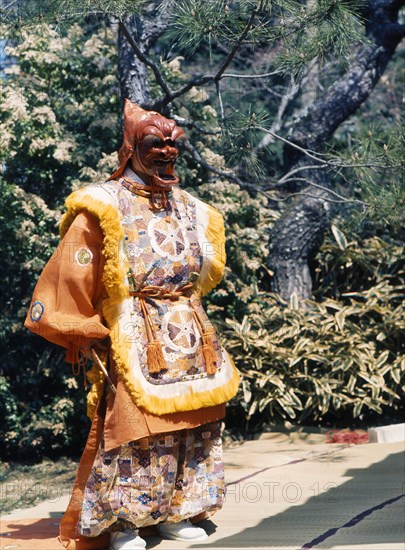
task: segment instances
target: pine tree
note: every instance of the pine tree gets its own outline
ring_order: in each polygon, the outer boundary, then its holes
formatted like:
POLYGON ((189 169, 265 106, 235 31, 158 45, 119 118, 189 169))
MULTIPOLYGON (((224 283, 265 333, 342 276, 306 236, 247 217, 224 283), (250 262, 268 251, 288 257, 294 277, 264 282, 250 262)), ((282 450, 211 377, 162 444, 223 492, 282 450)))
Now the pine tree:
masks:
MULTIPOLYGON (((382 194, 372 184, 376 174, 398 174, 397 141, 394 127, 387 143, 372 139, 367 154, 349 146, 337 147, 334 137, 367 99, 384 72, 405 32, 404 25, 397 22, 402 2, 397 0, 321 0, 293 1, 247 0, 232 2, 221 0, 190 0, 153 2, 133 1, 83 3, 76 0, 48 0, 44 2, 17 2, 2 10, 3 29, 14 31, 39 21, 50 22, 62 29, 73 20, 90 21, 107 20, 112 27, 118 28, 119 70, 122 97, 127 97, 147 108, 159 110, 189 128, 192 139, 186 145, 192 163, 253 193, 266 193, 271 208, 277 207, 282 214, 270 233, 267 264, 272 276, 268 286, 287 300, 294 294, 301 300, 312 296, 312 278, 309 266, 338 207, 357 204, 366 210, 379 202, 382 194), (204 129, 200 123, 201 112, 190 113, 187 103, 190 90, 203 90, 209 104, 214 107, 217 127, 204 129), (207 163, 192 142, 212 132, 217 138, 209 143, 215 152, 224 155, 227 168, 220 169, 207 163), (362 173, 363 194, 356 191, 358 186, 347 184, 350 174, 359 175, 359 169, 362 173), (170 70, 170 63, 181 57, 184 61, 177 75, 170 70), (181 117, 182 110, 188 112, 188 118, 181 117)), ((397 182, 384 188, 384 200, 388 202, 388 212, 403 199, 404 192, 397 182)))

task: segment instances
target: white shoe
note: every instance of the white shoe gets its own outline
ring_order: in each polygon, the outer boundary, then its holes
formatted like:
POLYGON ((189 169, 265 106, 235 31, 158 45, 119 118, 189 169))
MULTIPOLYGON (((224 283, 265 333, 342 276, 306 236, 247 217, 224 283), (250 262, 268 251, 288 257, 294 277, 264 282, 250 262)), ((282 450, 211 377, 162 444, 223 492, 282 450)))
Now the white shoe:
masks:
POLYGON ((125 530, 123 531, 115 532, 111 533, 110 537, 110 541, 109 550, 144 550, 146 547, 146 541, 138 536, 138 530, 125 530))
POLYGON ((206 540, 208 536, 204 529, 195 526, 189 523, 189 521, 181 521, 177 523, 161 523, 156 526, 159 532, 164 538, 172 540, 185 541, 201 541, 206 540))

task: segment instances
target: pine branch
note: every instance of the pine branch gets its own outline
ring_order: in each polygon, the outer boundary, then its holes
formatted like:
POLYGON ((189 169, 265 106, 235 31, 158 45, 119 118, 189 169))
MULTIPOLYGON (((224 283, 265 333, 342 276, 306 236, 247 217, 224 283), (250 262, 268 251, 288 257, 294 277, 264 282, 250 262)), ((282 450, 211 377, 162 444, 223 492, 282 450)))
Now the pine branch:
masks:
POLYGON ((300 146, 292 141, 285 138, 272 131, 262 127, 261 126, 260 130, 269 135, 299 151, 308 157, 316 161, 325 164, 329 164, 325 160, 319 157, 315 152, 300 146))
MULTIPOLYGON (((166 81, 157 63, 153 61, 139 48, 128 29, 123 20, 119 22, 121 28, 130 45, 138 59, 151 69, 155 76, 156 81, 159 85, 164 93, 163 98, 158 99, 153 102, 154 108, 162 109, 172 102, 176 99, 184 95, 194 87, 204 85, 210 82, 216 83, 229 75, 223 75, 234 58, 238 50, 252 27, 258 10, 253 10, 251 15, 244 29, 225 59, 218 69, 215 74, 199 75, 192 78, 184 85, 176 90, 172 90, 166 81)), ((229 77, 236 77, 234 74, 229 77)))
MULTIPOLYGON (((309 158, 318 162, 320 166, 310 166, 311 169, 324 167, 325 168, 329 167, 334 169, 349 168, 386 168, 386 164, 377 164, 373 162, 367 163, 343 163, 340 158, 329 160, 330 159, 321 158, 322 153, 313 151, 309 149, 305 149, 294 142, 285 138, 274 132, 265 128, 261 127, 260 130, 270 135, 284 143, 290 147, 299 151, 309 158)), ((305 169, 305 167, 296 166, 278 181, 283 181, 291 174, 305 169)), ((399 168, 402 165, 394 165, 393 167, 399 168)))
POLYGON ((257 14, 257 10, 254 9, 243 31, 238 39, 235 43, 224 62, 217 72, 214 78, 214 82, 220 80, 222 75, 231 63, 237 51, 241 45, 246 36, 253 26, 254 20, 257 14))
POLYGON ((208 130, 204 128, 197 123, 189 119, 186 119, 175 114, 171 113, 170 114, 170 118, 174 120, 180 126, 185 127, 191 129, 195 129, 199 132, 205 135, 220 135, 221 131, 220 130, 214 131, 208 130))
MULTIPOLYGON (((281 99, 275 119, 270 129, 270 132, 277 132, 281 129, 282 125, 282 120, 285 112, 290 103, 294 100, 298 93, 300 89, 300 84, 296 83, 295 79, 292 74, 290 78, 290 83, 285 94, 282 95, 281 99)), ((266 147, 271 143, 272 139, 271 134, 267 134, 259 143, 256 148, 256 151, 260 150, 266 147)))
MULTIPOLYGON (((369 0, 367 9, 366 31, 373 43, 364 46, 353 59, 352 63, 344 75, 339 79, 315 102, 308 108, 306 113, 292 126, 290 133, 293 141, 304 149, 321 149, 323 144, 331 137, 337 128, 355 112, 369 96, 393 55, 401 37, 402 27, 396 20, 398 16, 399 5, 405 3, 382 0, 369 0), (393 26, 397 29, 397 33, 391 34, 387 31, 393 26)), ((290 158, 290 162, 296 163, 297 158, 290 158)))
POLYGON ((164 98, 162 103, 165 105, 182 96, 192 89, 193 87, 198 86, 204 85, 208 83, 213 81, 213 75, 199 75, 189 80, 186 84, 171 94, 170 98, 164 98))
POLYGON ((221 124, 222 128, 223 127, 225 119, 225 114, 224 109, 221 92, 220 88, 220 84, 219 80, 215 82, 217 96, 220 108, 221 124))
MULTIPOLYGON (((325 202, 336 203, 342 204, 343 203, 361 203, 364 207, 369 207, 370 205, 359 200, 353 199, 342 198, 342 200, 334 199, 322 196, 323 197, 314 195, 304 192, 295 192, 297 193, 292 193, 283 198, 276 198, 272 196, 267 193, 263 193, 271 200, 277 202, 285 202, 294 197, 300 196, 312 198, 317 200, 321 200, 325 202)), ((312 182, 307 182, 310 183, 312 182)))
POLYGON ((15 5, 18 1, 19 0, 12 0, 12 1, 1 9, 1 11, 6 11, 15 5))
MULTIPOLYGON (((316 187, 316 188, 324 191, 336 197, 340 201, 333 201, 336 202, 349 202, 362 204, 364 206, 370 206, 363 201, 356 199, 350 199, 343 196, 338 193, 337 192, 310 180, 306 178, 290 178, 289 180, 285 180, 284 183, 292 181, 299 181, 304 182, 310 186, 316 187)), ((294 195, 296 194, 290 194, 289 197, 294 195)), ((299 194, 301 193, 296 193, 299 194)))
POLYGON ((281 74, 281 71, 276 70, 268 73, 258 74, 246 74, 226 73, 222 74, 221 79, 226 78, 247 79, 257 79, 266 78, 280 74, 281 74))
POLYGON ((244 189, 256 192, 259 190, 257 186, 248 182, 244 182, 234 174, 235 173, 219 169, 211 165, 204 159, 193 145, 192 145, 188 140, 184 142, 184 148, 191 156, 196 162, 204 168, 217 175, 233 182, 239 185, 243 189, 244 189))
POLYGON ((218 69, 215 74, 209 75, 199 75, 189 80, 189 82, 177 90, 173 92, 168 102, 165 97, 162 104, 165 105, 177 98, 182 96, 196 86, 200 86, 212 82, 217 83, 223 78, 223 74, 232 61, 237 51, 250 29, 252 25, 257 12, 253 10, 252 14, 244 30, 229 53, 225 61, 218 69))
MULTIPOLYGON (((270 135, 302 153, 306 156, 319 163, 318 165, 304 166, 296 166, 281 178, 278 181, 278 183, 286 183, 287 180, 291 181, 290 178, 291 175, 302 171, 317 168, 332 168, 335 170, 343 168, 386 168, 387 164, 378 164, 374 162, 358 163, 354 162, 352 163, 342 162, 341 158, 332 159, 332 160, 321 158, 321 153, 320 153, 306 149, 266 128, 259 128, 264 132, 270 135)), ((393 165, 392 168, 400 168, 401 164, 393 165)))
POLYGON ((297 173, 308 170, 319 169, 323 169, 327 168, 327 166, 323 164, 319 164, 315 165, 306 165, 297 167, 291 170, 277 181, 277 184, 280 185, 287 182, 288 181, 290 181, 291 176, 297 173))

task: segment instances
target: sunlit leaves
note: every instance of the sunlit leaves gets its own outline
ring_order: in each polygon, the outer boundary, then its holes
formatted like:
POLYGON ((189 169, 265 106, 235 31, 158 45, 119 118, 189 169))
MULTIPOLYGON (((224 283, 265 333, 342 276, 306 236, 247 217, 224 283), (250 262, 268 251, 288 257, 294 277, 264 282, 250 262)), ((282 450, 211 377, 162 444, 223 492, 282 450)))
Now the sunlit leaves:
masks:
POLYGON ((6 179, 18 185, 22 185, 25 190, 39 194, 50 204, 55 205, 65 197, 73 185, 80 181, 89 181, 89 171, 93 170, 90 177, 99 177, 95 169, 104 156, 117 149, 119 124, 118 83, 114 72, 117 58, 113 33, 103 25, 92 33, 88 33, 77 24, 70 26, 63 39, 51 26, 22 31, 23 40, 17 45, 5 49, 12 63, 6 68, 0 93, 1 132, 0 145, 0 158, 6 179))

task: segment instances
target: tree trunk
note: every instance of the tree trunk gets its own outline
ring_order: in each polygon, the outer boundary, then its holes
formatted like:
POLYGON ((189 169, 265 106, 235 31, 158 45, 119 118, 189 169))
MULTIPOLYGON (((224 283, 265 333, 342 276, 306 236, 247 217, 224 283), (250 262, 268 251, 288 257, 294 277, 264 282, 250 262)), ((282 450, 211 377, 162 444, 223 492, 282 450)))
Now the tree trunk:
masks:
MULTIPOLYGON (((373 0, 368 3, 365 13, 367 34, 373 43, 363 47, 345 74, 327 90, 325 94, 308 108, 303 116, 298 119, 289 133, 289 140, 303 148, 321 152, 324 143, 330 139, 339 125, 355 112, 368 97, 385 69, 405 31, 405 26, 397 23, 399 8, 405 3, 397 0, 373 0)), ((325 229, 328 225, 330 210, 327 200, 328 193, 300 182, 293 190, 302 193, 284 213, 275 224, 270 235, 268 267, 274 274, 270 283, 271 290, 278 293, 287 301, 295 293, 300 301, 310 298, 312 293, 312 282, 309 263, 319 249, 325 229), (309 194, 317 198, 305 196, 309 194)), ((304 154, 291 146, 287 145, 284 150, 284 157, 286 172, 308 163, 304 154)), ((300 176, 328 188, 329 184, 325 170, 319 169, 302 172, 300 176)))
MULTIPOLYGON (((119 77, 122 101, 127 98, 136 103, 142 105, 146 104, 149 98, 149 90, 146 66, 135 56, 133 51, 122 31, 119 26, 118 37, 119 59, 119 77)), ((126 23, 136 37, 139 35, 142 27, 140 18, 135 15, 127 19, 126 23)))
MULTIPOLYGON (((327 228, 331 211, 330 204, 327 200, 328 193, 317 188, 312 188, 306 191, 312 196, 300 196, 275 224, 271 233, 270 237, 268 266, 273 273, 271 280, 271 290, 278 293, 286 302, 295 294, 299 302, 312 298, 312 276, 310 270, 310 263, 321 245, 326 228, 327 228)), ((311 180, 324 187, 328 188, 328 182, 324 173, 312 171, 311 180)))
MULTIPOLYGON (((122 26, 118 24, 119 74, 122 101, 127 98, 145 108, 147 108, 150 101, 147 67, 135 54, 123 32, 122 26)), ((125 20, 125 24, 131 34, 142 52, 147 55, 157 40, 165 30, 167 25, 168 11, 158 10, 153 1, 146 9, 146 16, 133 16, 129 17, 125 20)))

